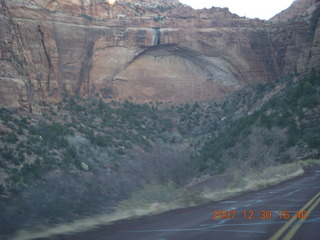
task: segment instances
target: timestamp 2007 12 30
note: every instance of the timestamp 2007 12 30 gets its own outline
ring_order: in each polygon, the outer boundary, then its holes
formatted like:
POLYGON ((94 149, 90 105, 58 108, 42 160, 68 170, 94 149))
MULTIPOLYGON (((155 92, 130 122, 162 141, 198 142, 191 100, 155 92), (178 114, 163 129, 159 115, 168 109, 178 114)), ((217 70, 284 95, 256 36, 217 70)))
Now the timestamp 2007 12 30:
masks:
POLYGON ((278 216, 281 220, 282 219, 286 220, 294 217, 299 218, 306 219, 309 215, 310 214, 306 211, 286 211, 288 210, 278 211, 265 210, 261 211, 250 211, 252 210, 244 211, 237 211, 233 210, 219 211, 216 210, 212 211, 213 215, 211 218, 216 220, 227 219, 232 219, 239 218, 252 220, 255 219, 270 219, 274 217, 274 215, 278 216))

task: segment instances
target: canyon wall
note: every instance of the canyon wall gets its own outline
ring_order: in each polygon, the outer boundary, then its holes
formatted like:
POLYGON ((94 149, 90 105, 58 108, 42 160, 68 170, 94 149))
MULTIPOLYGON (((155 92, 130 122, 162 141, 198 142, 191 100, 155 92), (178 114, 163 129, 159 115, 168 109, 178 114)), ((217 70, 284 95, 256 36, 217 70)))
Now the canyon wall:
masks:
POLYGON ((38 107, 51 101, 58 101, 66 94, 77 94, 84 97, 93 96, 106 100, 125 99, 137 102, 160 101, 173 104, 221 97, 250 84, 267 82, 290 73, 298 72, 302 73, 314 68, 320 68, 319 40, 320 36, 319 12, 319 0, 298 0, 286 11, 268 21, 239 17, 226 9, 216 8, 196 10, 172 0, 134 1, 127 0, 117 1, 114 6, 103 0, 35 0, 31 1, 13 0, 1 0, 0 15, 0 105, 32 111, 37 111, 38 107))

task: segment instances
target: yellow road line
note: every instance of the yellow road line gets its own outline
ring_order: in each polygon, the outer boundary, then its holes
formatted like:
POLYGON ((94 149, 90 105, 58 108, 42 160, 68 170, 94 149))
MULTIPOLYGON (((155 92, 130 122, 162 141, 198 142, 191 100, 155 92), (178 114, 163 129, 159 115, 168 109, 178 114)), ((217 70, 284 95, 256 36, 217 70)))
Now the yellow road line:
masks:
MULTIPOLYGON (((290 240, 302 225, 304 223, 302 222, 306 220, 307 219, 303 219, 303 218, 297 223, 296 224, 298 225, 296 225, 287 233, 283 239, 284 240, 290 240)), ((320 198, 318 198, 318 200, 309 208, 307 212, 308 212, 309 215, 313 210, 320 202, 320 198)))
MULTIPOLYGON (((275 240, 279 239, 279 238, 292 224, 297 218, 296 215, 294 217, 290 219, 287 223, 278 230, 269 240, 275 240)), ((299 211, 306 211, 304 210, 310 206, 308 205, 310 205, 320 196, 320 192, 310 200, 307 204, 302 207, 299 211)), ((317 201, 316 202, 317 204, 317 201)))

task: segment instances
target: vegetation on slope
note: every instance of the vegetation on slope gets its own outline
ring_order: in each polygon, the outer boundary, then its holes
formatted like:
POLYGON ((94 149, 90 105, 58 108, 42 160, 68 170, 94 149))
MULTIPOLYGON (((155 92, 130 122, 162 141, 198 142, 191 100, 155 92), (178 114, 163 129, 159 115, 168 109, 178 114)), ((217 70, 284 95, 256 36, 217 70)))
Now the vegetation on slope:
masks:
POLYGON ((44 108, 42 116, 23 115, 4 108, 0 110, 1 127, 0 148, 1 204, 0 208, 2 229, 11 232, 18 228, 27 224, 54 223, 64 220, 69 221, 85 215, 96 214, 102 212, 112 212, 120 200, 128 198, 134 190, 137 190, 150 183, 165 184, 170 180, 181 186, 185 183, 192 173, 187 167, 188 156, 183 148, 175 148, 171 139, 175 137, 176 141, 181 137, 172 131, 173 120, 168 118, 166 113, 151 105, 137 105, 127 101, 106 103, 95 99, 85 99, 67 96, 61 103, 44 108), (176 169, 181 169, 178 175, 176 169))
MULTIPOLYGON (((206 141, 202 147, 197 150, 193 155, 193 160, 202 172, 217 173, 223 172, 228 168, 233 168, 235 164, 243 169, 250 168, 262 168, 269 165, 288 163, 296 160, 314 157, 319 157, 320 149, 320 127, 319 123, 320 111, 320 73, 313 70, 310 74, 304 77, 299 81, 295 78, 284 79, 279 83, 284 85, 283 89, 263 104, 261 108, 254 112, 249 112, 244 116, 238 117, 235 115, 231 118, 226 120, 218 125, 220 129, 217 134, 212 133, 211 139, 206 141)), ((269 86, 267 85, 258 87, 261 89, 269 86)))
POLYGON ((249 171, 258 172, 268 166, 288 163, 301 159, 319 157, 320 72, 313 71, 302 79, 290 76, 273 83, 248 87, 223 100, 189 103, 179 106, 165 106, 161 103, 147 104, 135 104, 127 101, 106 103, 93 98, 85 99, 74 96, 66 96, 62 102, 43 107, 42 115, 32 115, 3 108, 0 109, 0 210, 1 214, 0 221, 3 233, 11 233, 20 228, 40 224, 49 224, 72 220, 99 213, 110 213, 133 202, 146 204, 163 200, 170 200, 174 194, 160 194, 158 199, 154 191, 170 193, 203 176, 225 173, 244 177, 249 171), (141 200, 141 195, 147 195, 149 199, 141 200))

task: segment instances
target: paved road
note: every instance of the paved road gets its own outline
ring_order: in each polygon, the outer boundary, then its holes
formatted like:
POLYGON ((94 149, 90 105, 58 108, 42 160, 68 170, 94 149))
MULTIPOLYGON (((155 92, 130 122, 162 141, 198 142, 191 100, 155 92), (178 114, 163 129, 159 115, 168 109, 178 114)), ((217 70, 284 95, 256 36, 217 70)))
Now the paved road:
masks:
POLYGON ((235 197, 227 200, 190 208, 175 210, 155 216, 146 217, 139 219, 119 221, 111 225, 103 226, 94 230, 69 236, 61 236, 53 239, 70 240, 87 240, 91 239, 98 240, 208 240, 217 239, 230 240, 228 239, 261 240, 267 239, 274 240, 281 239, 290 240, 320 240, 320 167, 313 167, 306 172, 303 176, 297 178, 261 191, 253 192, 239 197, 235 197), (212 216, 218 218, 213 220, 212 216))

